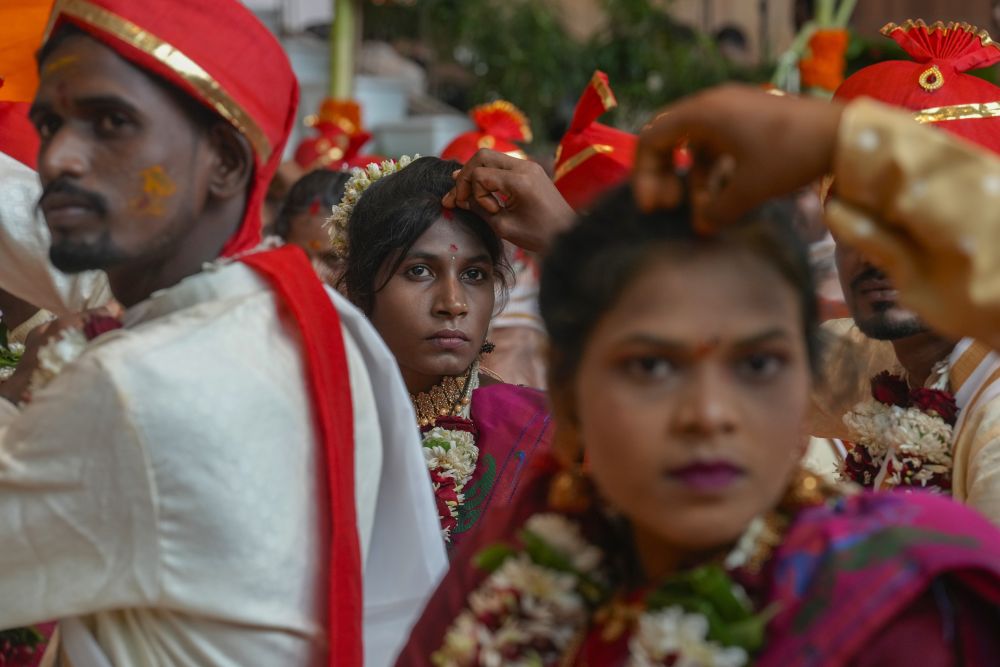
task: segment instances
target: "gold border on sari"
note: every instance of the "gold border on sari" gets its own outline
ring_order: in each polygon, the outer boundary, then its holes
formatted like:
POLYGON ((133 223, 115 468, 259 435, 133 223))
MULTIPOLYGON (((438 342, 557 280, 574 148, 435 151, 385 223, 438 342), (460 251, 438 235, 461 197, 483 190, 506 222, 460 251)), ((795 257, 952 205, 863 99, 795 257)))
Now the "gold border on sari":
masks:
POLYGON ((179 49, 137 25, 114 13, 85 0, 57 0, 44 36, 47 40, 58 17, 64 15, 80 21, 110 35, 128 45, 152 57, 167 67, 196 90, 211 107, 246 136, 263 162, 267 162, 272 152, 272 147, 266 135, 254 120, 209 73, 179 49))
POLYGON ((928 108, 913 113, 914 119, 919 123, 931 123, 958 120, 983 119, 1000 117, 1000 102, 985 102, 956 105, 952 105, 928 108))
POLYGON ((575 154, 558 167, 555 172, 554 178, 554 182, 558 182, 570 172, 578 167, 584 162, 597 155, 602 154, 611 154, 614 150, 614 146, 603 144, 595 144, 589 146, 575 154))

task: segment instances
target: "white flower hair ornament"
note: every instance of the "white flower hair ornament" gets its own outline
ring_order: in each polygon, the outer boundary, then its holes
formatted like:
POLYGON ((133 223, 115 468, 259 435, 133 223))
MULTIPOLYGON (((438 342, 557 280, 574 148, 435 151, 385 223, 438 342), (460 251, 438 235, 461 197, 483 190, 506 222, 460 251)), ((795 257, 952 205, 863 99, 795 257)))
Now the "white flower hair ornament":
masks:
POLYGON ((348 238, 347 231, 348 223, 355 206, 363 193, 375 182, 383 178, 399 171, 408 166, 421 156, 401 156, 397 161, 387 160, 380 163, 371 163, 364 168, 352 168, 352 175, 346 184, 344 194, 339 204, 333 206, 331 214, 326 223, 326 227, 330 237, 332 246, 337 255, 342 258, 346 256, 348 251, 348 238))

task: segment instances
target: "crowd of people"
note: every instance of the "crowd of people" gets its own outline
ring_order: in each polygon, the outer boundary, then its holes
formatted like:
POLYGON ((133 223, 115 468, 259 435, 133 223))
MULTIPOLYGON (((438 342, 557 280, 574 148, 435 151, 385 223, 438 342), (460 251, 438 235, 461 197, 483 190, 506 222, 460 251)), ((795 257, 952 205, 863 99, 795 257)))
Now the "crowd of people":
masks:
POLYGON ((269 216, 264 212, 297 111, 298 85, 281 45, 239 0, 55 0, 38 54, 34 99, 0 106, 0 629, 0 666, 331 665, 801 667, 1000 665, 1000 353, 1000 219, 991 212, 1000 192, 1000 89, 965 72, 1000 61, 1000 46, 968 24, 910 22, 885 28, 913 59, 872 66, 847 79, 832 103, 732 85, 705 91, 664 109, 636 136, 597 122, 616 103, 607 77, 598 71, 584 92, 550 174, 517 146, 531 137, 523 116, 506 101, 475 109, 477 128, 437 156, 348 164, 343 149, 316 139, 300 151, 307 171, 269 216), (824 220, 802 225, 802 198, 822 200, 824 220), (817 276, 817 244, 832 244, 836 261, 817 276), (827 283, 835 267, 844 300, 827 283))

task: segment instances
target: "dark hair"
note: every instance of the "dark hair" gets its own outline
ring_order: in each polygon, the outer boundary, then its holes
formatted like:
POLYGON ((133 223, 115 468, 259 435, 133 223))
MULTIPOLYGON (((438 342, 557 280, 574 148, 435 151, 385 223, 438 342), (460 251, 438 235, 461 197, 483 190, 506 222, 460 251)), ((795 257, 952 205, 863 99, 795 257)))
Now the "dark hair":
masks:
MULTIPOLYGON (((360 197, 349 219, 347 231, 349 249, 342 281, 350 300, 367 314, 371 314, 376 293, 382 289, 396 270, 411 247, 443 214, 441 199, 455 185, 451 174, 462 166, 459 162, 424 156, 400 171, 375 182, 360 197), (388 272, 383 268, 388 260, 388 272)), ((460 208, 450 212, 454 219, 466 226, 484 245, 493 265, 502 304, 505 297, 510 269, 505 256, 501 240, 487 223, 477 215, 460 208)))
POLYGON ((290 189, 282 204, 273 224, 273 233, 286 240, 291 228, 291 219, 309 210, 316 202, 328 216, 332 207, 340 202, 350 176, 348 172, 317 169, 301 177, 290 189))
POLYGON ((644 268, 648 261, 666 248, 680 248, 686 253, 694 253, 715 247, 726 246, 746 248, 775 268, 796 291, 801 306, 803 333, 814 373, 819 365, 819 317, 811 270, 806 249, 795 232, 789 217, 773 207, 765 206, 749 215, 744 222, 727 228, 710 237, 702 236, 693 230, 690 211, 684 208, 645 214, 638 210, 629 187, 625 186, 613 192, 575 226, 556 241, 543 266, 540 290, 540 310, 549 335, 554 342, 550 362, 550 386, 555 387, 569 382, 575 374, 587 341, 600 318, 610 309, 623 290, 644 268))

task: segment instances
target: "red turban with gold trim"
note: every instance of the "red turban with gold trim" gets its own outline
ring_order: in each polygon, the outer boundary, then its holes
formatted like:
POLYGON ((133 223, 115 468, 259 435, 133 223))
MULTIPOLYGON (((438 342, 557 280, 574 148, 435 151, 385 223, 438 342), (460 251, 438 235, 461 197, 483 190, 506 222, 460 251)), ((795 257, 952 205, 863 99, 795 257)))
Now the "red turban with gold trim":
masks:
POLYGON ((380 163, 386 159, 382 156, 373 154, 361 154, 361 150, 373 136, 362 127, 360 106, 352 100, 339 100, 328 98, 323 100, 318 114, 308 116, 305 120, 306 126, 316 129, 316 135, 302 140, 295 151, 294 159, 299 166, 308 171, 319 169, 341 170, 356 167, 363 168, 372 163, 380 163))
POLYGON ((493 102, 477 106, 469 114, 476 126, 476 130, 464 133, 455 138, 441 153, 441 158, 465 163, 481 149, 493 150, 523 159, 527 159, 525 152, 515 142, 530 142, 532 138, 531 128, 525 115, 513 104, 504 100, 498 100, 493 102))
POLYGON ((596 122, 597 118, 607 111, 617 106, 617 101, 610 88, 607 75, 600 71, 596 71, 578 103, 569 129, 561 141, 556 154, 554 180, 556 186, 570 205, 577 210, 585 209, 603 192, 627 179, 633 165, 637 139, 635 135, 596 122))
MULTIPOLYGON (((281 160, 283 150, 296 115, 299 94, 296 79, 281 45, 260 21, 238 0, 56 0, 47 35, 64 23, 72 23, 137 66, 167 81, 208 107, 239 130, 251 144, 255 157, 255 170, 241 227, 221 252, 229 257, 251 250, 260 242, 262 205, 270 181, 281 160)), ((268 280, 300 331, 317 436, 324 450, 332 529, 328 605, 329 624, 329 664, 362 666, 362 631, 361 562, 355 512, 353 416, 346 357, 338 313, 303 251, 293 245, 274 250, 247 254, 240 259, 268 280)))
POLYGON ((882 28, 882 33, 899 43, 913 61, 890 61, 874 64, 857 72, 844 81, 835 94, 835 99, 848 100, 863 96, 913 111, 917 122, 931 123, 1000 153, 1000 88, 967 72, 1000 62, 1000 47, 986 32, 968 24, 936 22, 929 26, 919 20, 905 22, 902 26, 891 23, 882 28))

